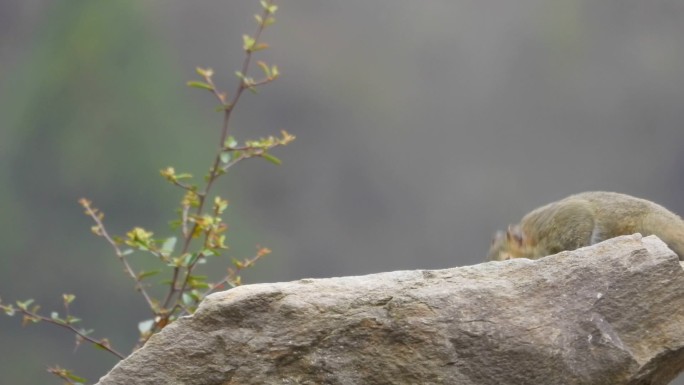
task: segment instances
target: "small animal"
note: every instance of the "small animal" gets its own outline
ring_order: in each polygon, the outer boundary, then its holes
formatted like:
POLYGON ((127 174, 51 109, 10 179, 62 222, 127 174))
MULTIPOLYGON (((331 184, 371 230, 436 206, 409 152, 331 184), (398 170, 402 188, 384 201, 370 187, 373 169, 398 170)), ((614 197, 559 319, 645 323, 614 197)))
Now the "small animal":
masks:
POLYGON ((662 240, 678 255, 680 260, 684 260, 684 221, 677 215, 654 202, 620 193, 595 191, 579 193, 538 208, 524 216, 519 224, 509 226, 507 231, 498 231, 492 241, 488 256, 488 260, 506 260, 514 258, 523 258, 536 259, 567 250, 571 250, 590 245, 618 236, 639 233, 645 236, 656 235, 662 240))

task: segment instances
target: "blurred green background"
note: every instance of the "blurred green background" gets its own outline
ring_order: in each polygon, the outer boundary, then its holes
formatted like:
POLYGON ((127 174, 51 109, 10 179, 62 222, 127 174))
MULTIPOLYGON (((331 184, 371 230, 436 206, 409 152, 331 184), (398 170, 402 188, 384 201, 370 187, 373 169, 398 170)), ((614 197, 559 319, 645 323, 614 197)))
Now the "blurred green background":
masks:
MULTIPOLYGON (((431 269, 478 263, 484 257, 491 235, 535 207, 575 192, 600 189, 624 192, 653 200, 684 214, 684 3, 677 0, 634 1, 614 0, 425 1, 393 0, 331 2, 282 0, 277 22, 264 36, 273 48, 259 57, 280 66, 284 78, 241 101, 231 129, 241 140, 286 130, 299 137, 292 145, 275 152, 284 162, 280 168, 258 159, 242 164, 217 187, 229 200, 230 256, 250 257, 256 244, 268 245, 275 252, 244 276, 246 282, 280 281, 422 268, 431 269)), ((6 301, 35 297, 45 311, 60 310, 61 293, 77 294, 74 310, 99 337, 109 337, 120 350, 128 351, 136 339, 136 324, 148 315, 107 244, 90 233, 90 222, 76 202, 86 196, 105 212, 110 231, 121 235, 136 224, 154 230, 159 237, 172 235, 167 226, 181 193, 157 176, 166 165, 202 176, 213 156, 221 118, 210 95, 185 87, 196 66, 213 67, 220 85, 233 89, 233 73, 242 62, 241 35, 255 30, 252 15, 259 10, 258 1, 68 1, 0 1, 0 295, 6 301)), ((48 325, 20 326, 18 318, 0 317, 0 383, 60 383, 43 370, 52 363, 72 368, 94 382, 116 362, 111 356, 85 345, 73 353, 71 335, 48 325)), ((224 271, 219 262, 213 269, 215 278, 224 271)), ((142 256, 134 262, 141 266, 151 263, 142 256)))

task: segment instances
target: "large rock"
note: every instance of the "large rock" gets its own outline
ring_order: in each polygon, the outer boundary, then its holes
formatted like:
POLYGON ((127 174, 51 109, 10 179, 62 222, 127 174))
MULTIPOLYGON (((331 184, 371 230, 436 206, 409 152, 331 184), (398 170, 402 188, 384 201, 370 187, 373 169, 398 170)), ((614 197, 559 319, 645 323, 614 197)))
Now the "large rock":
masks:
POLYGON ((99 381, 101 385, 165 384, 170 385, 303 384, 668 384, 684 367, 684 273, 676 255, 657 238, 636 235, 616 238, 597 245, 536 260, 521 259, 434 271, 403 271, 352 277, 300 280, 295 282, 244 286, 209 296, 194 315, 171 324, 99 381))

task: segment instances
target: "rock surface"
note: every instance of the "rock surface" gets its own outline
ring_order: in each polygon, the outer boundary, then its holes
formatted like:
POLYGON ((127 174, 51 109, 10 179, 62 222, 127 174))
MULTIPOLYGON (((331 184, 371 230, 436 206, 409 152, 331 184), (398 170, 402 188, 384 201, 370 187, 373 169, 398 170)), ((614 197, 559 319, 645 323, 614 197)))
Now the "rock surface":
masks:
POLYGON ((434 271, 401 271, 362 276, 322 279, 306 279, 294 282, 243 286, 209 296, 194 315, 171 324, 100 380, 101 385, 165 384, 170 385, 299 384, 668 384, 684 367, 684 273, 676 255, 657 238, 635 235, 616 238, 593 246, 532 261, 521 259, 434 271))

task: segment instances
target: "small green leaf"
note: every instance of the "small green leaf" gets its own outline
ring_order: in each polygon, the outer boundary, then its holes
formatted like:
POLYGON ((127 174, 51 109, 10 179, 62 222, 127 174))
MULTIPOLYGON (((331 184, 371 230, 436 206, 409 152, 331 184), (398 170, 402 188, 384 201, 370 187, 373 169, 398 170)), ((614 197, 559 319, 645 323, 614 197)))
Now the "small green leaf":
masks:
POLYGON ((153 276, 161 272, 158 270, 152 270, 154 271, 150 271, 144 272, 146 271, 141 271, 138 275, 138 280, 142 280, 151 276, 153 276))
POLYGON ((75 295, 71 294, 63 294, 63 300, 66 305, 67 305, 73 302, 75 299, 76 298, 75 295))
POLYGON ((248 85, 247 90, 254 94, 258 94, 259 93, 256 87, 250 86, 249 87, 248 85))
POLYGON ((70 372, 67 372, 66 375, 70 380, 74 381, 79 384, 85 384, 87 381, 87 379, 80 377, 70 372))
POLYGON ((91 345, 96 349, 106 351, 108 350, 106 348, 101 346, 97 344, 93 344, 95 345, 91 345))
POLYGON ((128 238, 125 243, 140 250, 148 250, 154 247, 154 241, 152 238, 153 233, 139 227, 136 227, 130 231, 126 234, 128 238))
POLYGON ((28 299, 30 300, 22 301, 17 301, 16 303, 18 308, 19 308, 22 310, 28 310, 28 307, 35 301, 32 299, 28 299))
POLYGON ((229 152, 222 152, 220 155, 220 159, 222 163, 226 164, 230 162, 231 157, 229 152))
POLYGON ((152 319, 147 319, 149 320, 142 321, 138 323, 138 328, 140 333, 143 334, 147 333, 151 331, 154 324, 154 320, 152 319))
POLYGON ((175 268, 180 267, 182 264, 182 258, 180 257, 174 257, 176 258, 172 258, 171 262, 167 263, 167 266, 175 268))
POLYGON ((271 78, 271 70, 268 65, 264 62, 262 61, 258 61, 257 64, 261 69, 267 78, 271 78))
POLYGON ((261 157, 274 164, 279 165, 283 162, 278 158, 268 153, 265 152, 261 154, 261 157))
POLYGON ((209 77, 213 76, 213 69, 209 68, 204 69, 206 68, 197 67, 196 69, 196 73, 201 76, 205 77, 209 77))
POLYGON ((210 287, 209 284, 202 282, 196 282, 194 281, 190 283, 191 287, 195 289, 206 289, 210 287))
POLYGON ((213 91, 214 89, 211 85, 203 82, 197 81, 190 81, 185 84, 190 87, 204 89, 208 90, 213 91))
POLYGON ((80 318, 74 317, 69 315, 68 317, 67 315, 66 323, 71 324, 80 322, 81 320, 80 318))
POLYGON ((173 253, 177 241, 177 237, 168 237, 164 242, 160 251, 163 254, 168 255, 172 253, 173 253))
POLYGON ((183 260, 183 266, 190 266, 194 264, 197 260, 199 258, 199 254, 197 253, 192 253, 187 255, 186 255, 184 259, 183 260))
POLYGON ((251 49, 252 52, 260 51, 265 49, 269 48, 269 45, 266 43, 257 43, 259 44, 254 44, 251 49))
POLYGON ((237 147, 238 143, 234 137, 229 135, 224 144, 224 147, 229 148, 233 148, 237 147))
POLYGON ((196 290, 191 290, 190 293, 191 297, 197 302, 200 302, 202 298, 200 293, 196 290))
POLYGON ((263 8, 267 13, 272 14, 276 12, 278 8, 278 6, 273 4, 272 3, 271 1, 261 0, 260 2, 263 8))
POLYGON ((11 305, 7 306, 3 306, 2 308, 6 315, 9 316, 13 316, 15 313, 16 312, 13 306, 11 305))
POLYGON ((204 275, 192 275, 189 277, 189 281, 192 282, 203 282, 207 280, 208 276, 204 275))
POLYGON ((250 51, 254 50, 254 48, 256 41, 253 37, 250 36, 245 34, 244 36, 243 34, 243 49, 246 51, 250 51))
POLYGON ((131 254, 135 251, 132 249, 125 249, 127 250, 123 250, 121 254, 122 256, 126 256, 131 254))
POLYGON ((223 199, 222 200, 220 196, 216 196, 214 199, 214 203, 213 207, 215 212, 218 214, 222 214, 228 206, 228 201, 223 199))

